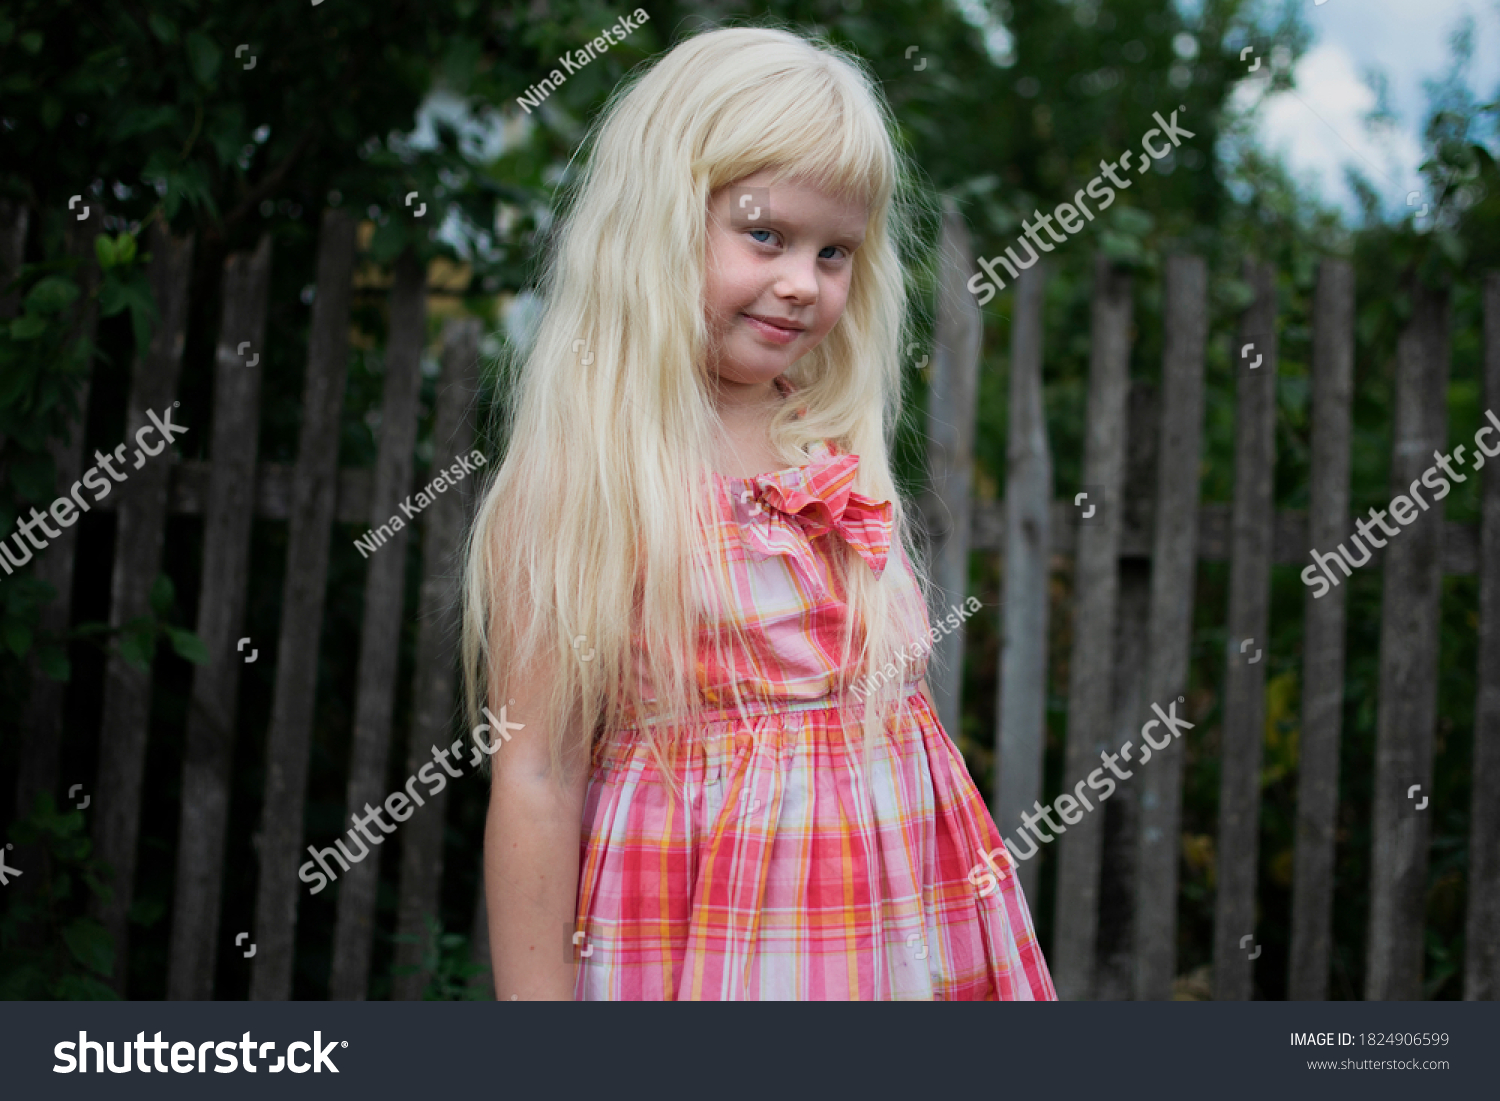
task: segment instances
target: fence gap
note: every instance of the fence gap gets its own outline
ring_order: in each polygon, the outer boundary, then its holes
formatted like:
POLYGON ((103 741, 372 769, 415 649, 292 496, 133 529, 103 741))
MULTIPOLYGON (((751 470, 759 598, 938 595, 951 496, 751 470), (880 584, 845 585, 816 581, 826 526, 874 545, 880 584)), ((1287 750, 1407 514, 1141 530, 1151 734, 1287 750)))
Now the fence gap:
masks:
MULTIPOLYGON (((19 277, 23 264, 30 212, 27 206, 9 199, 0 198, 0 320, 10 320, 19 314, 21 299, 19 291, 9 289, 11 283, 19 277)), ((69 231, 73 230, 77 222, 69 224, 69 231)))
MULTIPOLYGON (((28 661, 30 689, 22 721, 23 738, 17 783, 16 812, 19 818, 29 812, 37 795, 45 791, 57 798, 65 700, 68 683, 53 680, 42 671, 33 653, 28 661)), ((93 244, 103 217, 80 223, 70 220, 65 231, 65 252, 81 262, 75 273, 81 293, 68 309, 68 348, 81 341, 89 345, 88 360, 91 365, 98 321, 97 290, 100 277, 93 244)), ((65 635, 71 624, 73 576, 79 525, 78 520, 68 527, 59 526, 59 535, 37 559, 34 577, 53 586, 56 597, 39 611, 38 637, 65 635)), ((68 496, 84 471, 85 437, 91 386, 91 372, 77 389, 77 413, 67 438, 48 441, 55 469, 58 496, 68 496)), ((36 887, 35 882, 20 889, 24 898, 36 887)), ((18 273, 18 269, 8 276, 0 272, 0 283, 18 273)), ((21 208, 21 222, 24 235, 25 209, 21 208)))
POLYGON ((470 977, 467 984, 473 1000, 496 1000, 490 950, 486 900, 483 875, 481 871, 471 926, 470 943, 470 961, 483 968, 483 972, 477 972, 470 977))
MULTIPOLYGON (((126 479, 115 487, 118 499, 111 591, 110 624, 118 628, 141 616, 153 615, 149 594, 160 570, 167 515, 167 487, 174 451, 147 417, 148 411, 169 420, 180 372, 187 320, 194 237, 174 238, 161 218, 151 227, 148 277, 160 319, 144 356, 136 359, 124 422, 124 442, 115 453, 128 456, 119 466, 126 479), (140 444, 148 428, 157 434, 158 457, 149 459, 140 444)), ((95 902, 95 913, 113 940, 115 955, 111 985, 122 998, 126 996, 129 932, 127 917, 132 902, 152 689, 151 672, 128 664, 116 651, 106 662, 93 825, 94 853, 113 869, 111 900, 95 902)))
MULTIPOLYGON (((69 683, 52 680, 33 653, 27 657, 29 692, 22 716, 15 807, 16 818, 27 816, 41 792, 50 793, 60 809, 66 809, 58 798, 65 702, 69 683)), ((91 365, 98 318, 96 289, 100 278, 92 241, 102 221, 92 220, 82 224, 70 219, 65 230, 66 253, 82 262, 75 272, 81 294, 67 309, 68 347, 86 341, 91 365)), ((73 579, 79 522, 58 529, 59 535, 36 562, 34 576, 52 586, 56 597, 39 610, 37 638, 64 636, 71 624, 73 579)), ((82 473, 91 371, 77 388, 78 411, 67 438, 48 440, 55 469, 58 496, 67 496, 82 473)), ((11 257, 0 256, 0 265, 16 265, 0 273, 0 286, 19 275, 27 217, 26 207, 16 207, 10 225, 20 236, 2 245, 15 250, 11 257)), ((24 867, 48 867, 49 858, 42 844, 19 845, 15 859, 24 867)), ((17 904, 31 900, 42 886, 42 877, 34 875, 14 883, 17 904)), ((45 937, 38 927, 26 944, 40 949, 45 937)), ((17 294, 12 304, 18 312, 20 299, 17 294)))

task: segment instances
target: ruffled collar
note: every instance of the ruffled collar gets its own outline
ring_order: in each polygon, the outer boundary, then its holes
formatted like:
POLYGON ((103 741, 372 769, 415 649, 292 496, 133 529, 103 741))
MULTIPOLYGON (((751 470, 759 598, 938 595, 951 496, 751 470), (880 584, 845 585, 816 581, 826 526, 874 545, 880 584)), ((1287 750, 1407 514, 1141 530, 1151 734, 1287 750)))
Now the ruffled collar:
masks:
POLYGON ((840 452, 821 440, 809 447, 810 461, 804 465, 742 479, 711 472, 731 497, 743 544, 765 555, 783 555, 799 560, 814 570, 806 542, 836 530, 880 577, 887 563, 893 532, 893 507, 889 501, 877 501, 852 490, 860 456, 840 452))

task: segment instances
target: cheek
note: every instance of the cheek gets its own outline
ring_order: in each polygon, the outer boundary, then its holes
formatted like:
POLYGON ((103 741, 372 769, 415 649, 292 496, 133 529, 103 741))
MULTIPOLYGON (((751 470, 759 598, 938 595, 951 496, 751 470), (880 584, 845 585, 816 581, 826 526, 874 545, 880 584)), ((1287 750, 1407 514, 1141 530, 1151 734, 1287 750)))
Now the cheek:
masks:
POLYGON ((847 304, 849 288, 848 280, 839 280, 824 287, 820 294, 822 308, 819 319, 822 332, 826 334, 837 322, 843 314, 847 304))
POLYGON ((744 274, 730 249, 711 249, 707 257, 704 300, 706 316, 720 320, 736 314, 744 297, 743 278, 744 274))

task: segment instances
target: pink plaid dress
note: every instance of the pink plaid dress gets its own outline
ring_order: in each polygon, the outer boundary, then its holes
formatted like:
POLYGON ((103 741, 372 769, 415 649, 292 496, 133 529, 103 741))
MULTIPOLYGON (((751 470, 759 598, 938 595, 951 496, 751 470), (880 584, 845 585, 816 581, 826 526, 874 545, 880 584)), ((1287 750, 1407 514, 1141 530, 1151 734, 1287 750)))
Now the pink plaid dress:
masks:
MULTIPOLYGON (((738 620, 752 644, 748 651, 700 645, 697 681, 709 728, 685 740, 673 761, 686 800, 673 796, 635 724, 598 749, 586 796, 576 930, 577 999, 1017 1000, 1057 998, 1016 875, 1007 875, 984 897, 968 874, 1002 840, 955 747, 918 688, 928 649, 904 670, 903 705, 889 720, 865 781, 853 753, 863 738, 838 654, 845 606, 830 557, 837 539, 846 540, 879 577, 891 550, 891 506, 851 491, 859 458, 821 444, 806 465, 744 480, 713 476, 721 505, 709 546, 728 566, 737 605, 712 614, 738 620), (750 700, 748 723, 732 707, 731 684, 750 700)), ((928 620, 907 559, 898 544, 891 577, 913 640, 928 640, 928 620)))

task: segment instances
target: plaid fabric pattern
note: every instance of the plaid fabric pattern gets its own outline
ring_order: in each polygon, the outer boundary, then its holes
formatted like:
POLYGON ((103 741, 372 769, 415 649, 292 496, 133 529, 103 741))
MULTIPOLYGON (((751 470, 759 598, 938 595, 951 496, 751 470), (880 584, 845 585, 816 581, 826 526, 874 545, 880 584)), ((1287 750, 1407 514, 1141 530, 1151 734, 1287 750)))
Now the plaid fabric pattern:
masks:
POLYGON ((736 621, 751 642, 747 648, 699 646, 698 681, 707 728, 680 740, 671 764, 686 798, 677 798, 646 747, 642 728, 657 720, 648 714, 597 750, 585 804, 575 948, 578 1000, 1031 1000, 1057 997, 1015 875, 1006 875, 987 898, 966 877, 983 855, 1003 842, 956 749, 916 685, 925 670, 925 654, 903 672, 903 698, 862 776, 856 760, 863 737, 839 654, 845 609, 831 554, 842 537, 879 576, 892 554, 899 566, 889 578, 913 640, 927 636, 927 614, 904 553, 890 541, 890 505, 852 492, 858 459, 822 444, 805 466, 743 480, 714 475, 722 506, 708 544, 733 578, 734 606, 724 609, 704 585, 711 637, 716 622, 736 621), (747 700, 745 719, 731 705, 734 685, 747 700))

